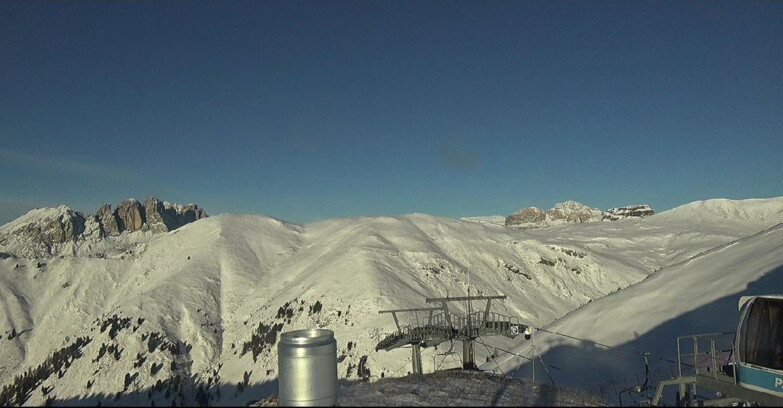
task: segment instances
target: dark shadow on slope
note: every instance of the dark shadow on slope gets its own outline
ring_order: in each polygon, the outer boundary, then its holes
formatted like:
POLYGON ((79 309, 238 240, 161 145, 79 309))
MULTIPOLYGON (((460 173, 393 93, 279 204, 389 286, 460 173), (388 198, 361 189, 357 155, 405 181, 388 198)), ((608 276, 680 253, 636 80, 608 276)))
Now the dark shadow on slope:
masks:
MULTIPOLYGON (((747 288, 738 293, 726 296, 669 321, 627 343, 608 349, 583 340, 579 346, 560 346, 552 348, 541 356, 545 363, 561 369, 548 371, 556 385, 581 389, 600 396, 612 404, 635 405, 653 395, 658 381, 674 377, 677 373, 677 337, 689 335, 728 332, 736 331, 739 317, 738 302, 741 296, 783 293, 783 265, 768 272, 761 278, 748 284, 747 288), (633 387, 645 384, 645 365, 641 352, 650 352, 649 363, 651 382, 646 383, 650 388, 641 393, 633 393, 633 387)), ((516 377, 529 377, 531 373, 530 363, 524 363, 516 372, 516 377)), ((549 381, 539 361, 536 367, 537 382, 549 381)), ((668 406, 673 404, 673 386, 672 391, 666 394, 668 406)), ((703 396, 711 397, 705 389, 703 396)))
MULTIPOLYGON (((217 386, 213 385, 206 389, 206 399, 199 400, 192 390, 185 393, 181 396, 172 391, 167 398, 165 391, 157 391, 151 388, 145 388, 141 390, 122 393, 118 398, 116 393, 102 394, 94 394, 78 398, 52 398, 49 404, 53 406, 140 406, 159 407, 184 406, 246 406, 251 403, 263 400, 270 396, 278 394, 278 379, 265 382, 252 384, 240 388, 235 384, 220 384, 220 399, 218 399, 217 386)), ((337 384, 338 396, 341 389, 366 382, 361 380, 340 379, 337 384)), ((50 395, 56 394, 56 388, 50 395)), ((39 388, 34 392, 40 392, 39 388)))
POLYGON ((558 389, 555 387, 540 387, 534 406, 544 406, 542 407, 551 406, 558 406, 558 389))
MULTIPOLYGON (((142 406, 155 407, 188 406, 245 406, 255 401, 259 401, 278 392, 278 379, 265 382, 252 384, 239 388, 237 384, 222 384, 204 388, 204 394, 198 392, 198 385, 191 387, 181 395, 177 392, 171 391, 167 398, 165 390, 156 390, 149 388, 124 393, 94 394, 77 398, 56 398, 57 389, 56 388, 48 395, 51 399, 47 404, 53 406, 142 406)), ((37 388, 34 392, 41 392, 37 388)))
POLYGON ((508 382, 504 382, 498 389, 494 395, 492 399, 492 401, 491 405, 493 406, 497 406, 501 400, 502 397, 508 387, 508 382))
POLYGON ((397 378, 385 378, 373 383, 347 382, 340 388, 337 406, 527 406, 606 406, 605 402, 579 391, 565 389, 544 384, 535 384, 526 379, 510 378, 486 372, 451 370, 420 375, 414 374, 397 378))

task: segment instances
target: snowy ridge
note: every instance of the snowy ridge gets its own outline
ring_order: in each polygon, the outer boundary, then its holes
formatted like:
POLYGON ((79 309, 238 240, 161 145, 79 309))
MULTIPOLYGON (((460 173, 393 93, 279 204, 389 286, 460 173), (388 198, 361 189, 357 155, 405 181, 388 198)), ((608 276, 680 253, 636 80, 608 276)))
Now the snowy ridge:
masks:
POLYGON ((466 221, 482 223, 494 225, 504 225, 506 216, 496 215, 491 216, 478 216, 462 217, 458 219, 461 221, 466 221))
POLYGON ((75 211, 64 205, 54 208, 42 208, 32 210, 19 218, 0 227, 0 250, 27 257, 48 256, 61 252, 73 252, 75 240, 93 235, 95 225, 86 225, 86 221, 82 214, 75 211))
POLYGON ((33 209, 18 218, 0 226, 0 231, 8 231, 17 229, 21 226, 40 219, 50 219, 59 218, 67 214, 71 209, 65 205, 61 205, 54 208, 50 207, 33 209))
POLYGON ((161 201, 150 195, 143 204, 133 198, 122 201, 116 210, 112 211, 110 204, 104 204, 95 215, 84 216, 81 212, 75 211, 64 205, 54 208, 35 209, 13 221, 0 227, 0 251, 24 258, 49 258, 61 255, 100 256, 106 254, 94 251, 94 248, 116 247, 124 241, 128 241, 128 235, 132 235, 131 241, 137 241, 140 236, 151 239, 152 235, 146 233, 162 233, 177 229, 183 225, 208 216, 203 209, 194 204, 181 205, 161 201), (107 245, 102 242, 105 238, 113 242, 107 245))
POLYGON ((740 223, 756 226, 773 225, 783 222, 783 208, 781 204, 783 197, 775 198, 737 200, 723 199, 715 199, 693 202, 659 214, 661 218, 667 218, 673 220, 692 219, 705 220, 722 220, 727 222, 740 223))
MULTIPOLYGON (((640 351, 652 352, 651 370, 660 370, 667 375, 677 368, 671 362, 677 360, 676 337, 690 334, 730 332, 735 331, 738 320, 737 302, 741 296, 747 295, 783 293, 783 224, 705 251, 653 274, 640 282, 575 310, 549 325, 536 335, 536 346, 546 362, 555 366, 567 364, 570 369, 552 374, 557 384, 590 389, 598 384, 632 378, 644 368, 639 355, 640 351), (586 340, 582 342, 546 331, 558 333, 586 340), (581 370, 588 370, 589 376, 573 375, 581 370), (595 343, 616 347, 612 349, 596 347, 595 343)), ((530 375, 530 367, 513 357, 505 356, 499 366, 506 370, 518 370, 517 375, 530 375)), ((531 344, 521 344, 513 351, 526 356, 530 351, 531 344)))
MULTIPOLYGON (((739 261, 753 252, 735 250, 772 238, 747 238, 776 220, 769 217, 750 223, 709 217, 679 220, 677 209, 641 219, 628 219, 610 223, 565 224, 544 230, 522 230, 420 214, 332 219, 302 226, 262 215, 220 215, 202 219, 164 234, 154 235, 140 231, 97 242, 71 256, 42 259, 0 258, 0 384, 7 385, 28 369, 39 367, 53 353, 70 345, 81 350, 33 388, 26 404, 42 404, 48 399, 110 403, 135 404, 195 403, 206 388, 214 404, 243 404, 274 390, 277 364, 276 343, 279 332, 321 326, 336 331, 340 378, 356 379, 361 376, 401 376, 410 368, 399 368, 410 356, 408 350, 374 352, 375 344, 395 327, 392 318, 378 318, 377 310, 425 306, 424 297, 466 294, 468 271, 471 276, 471 293, 504 294, 509 298, 492 306, 494 311, 520 317, 524 321, 541 328, 574 310, 619 296, 635 283, 645 284, 665 271, 675 276, 690 274, 689 265, 698 265, 720 254, 739 261), (710 251, 737 240, 734 245, 710 251)), ((753 215, 755 201, 734 203, 753 215)), ((476 360, 483 363, 488 352, 477 346, 476 360)), ((506 349, 515 345, 493 337, 492 342, 506 349)), ((437 351, 426 349, 422 361, 430 361, 437 351)), ((440 368, 454 367, 459 362, 446 359, 440 368)), ((520 361, 501 362, 511 371, 520 361)), ((738 283, 753 277, 737 275, 738 283)))

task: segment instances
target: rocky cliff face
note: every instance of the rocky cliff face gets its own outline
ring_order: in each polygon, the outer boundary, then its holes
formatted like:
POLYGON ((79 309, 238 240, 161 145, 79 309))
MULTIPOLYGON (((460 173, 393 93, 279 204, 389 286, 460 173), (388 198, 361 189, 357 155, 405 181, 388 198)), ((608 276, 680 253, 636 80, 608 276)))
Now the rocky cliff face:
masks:
POLYGON ((599 209, 590 207, 581 203, 574 201, 565 201, 567 202, 557 204, 547 212, 547 218, 552 221, 557 223, 564 222, 578 222, 580 223, 598 221, 602 219, 603 212, 599 209))
POLYGON ((80 213, 72 210, 66 206, 62 205, 56 208, 48 208, 32 210, 15 222, 7 224, 0 232, 0 248, 7 252, 26 257, 46 257, 54 255, 69 243, 75 242, 81 237, 85 230, 86 218, 80 213))
POLYGON ((176 229, 184 225, 208 216, 206 212, 195 204, 180 205, 175 203, 164 202, 154 197, 148 197, 144 203, 144 208, 145 221, 150 231, 157 232, 165 232, 176 229))
POLYGON ((608 209, 604 214, 602 219, 605 220, 615 221, 620 219, 632 217, 642 217, 655 214, 653 210, 649 205, 643 204, 645 205, 634 205, 608 209))
POLYGON ((546 218, 546 212, 538 207, 528 207, 513 213, 506 218, 505 225, 515 225, 533 223, 539 223, 543 222, 546 218))
POLYGON ((125 231, 131 232, 138 231, 150 231, 154 233, 167 232, 178 228, 184 225, 208 216, 206 212, 195 204, 182 205, 162 201, 155 197, 150 196, 142 203, 132 198, 121 202, 113 213, 110 204, 105 204, 97 211, 98 218, 102 224, 106 235, 118 235, 125 231))
POLYGON ((167 232, 208 216, 203 209, 194 204, 182 205, 163 202, 154 197, 149 197, 143 204, 133 198, 120 203, 113 212, 111 204, 105 204, 100 207, 95 215, 85 217, 82 213, 75 211, 64 205, 54 208, 34 209, 0 229, 0 251, 24 257, 49 257, 54 256, 85 241, 98 241, 107 237, 120 235, 124 232, 147 231, 155 233, 167 232))
POLYGON ((154 197, 148 197, 144 203, 144 210, 146 218, 146 223, 150 231, 155 232, 166 232, 172 229, 164 219, 164 206, 162 201, 154 197))
POLYGON ((536 207, 528 207, 515 212, 508 216, 505 222, 505 226, 519 226, 525 228, 538 228, 565 223, 580 223, 593 222, 605 220, 612 221, 630 217, 642 217, 654 214, 653 210, 647 205, 638 205, 613 208, 606 211, 591 207, 575 201, 568 201, 557 204, 552 208, 545 212, 541 209, 536 207))
POLYGON ((102 235, 119 234, 120 230, 119 225, 110 204, 105 204, 100 207, 96 215, 98 219, 97 221, 101 226, 102 235))
POLYGON ((120 232, 125 231, 134 232, 142 229, 142 227, 145 222, 144 209, 138 201, 134 199, 129 199, 121 202, 118 206, 114 213, 116 219, 119 227, 120 232))
POLYGON ((599 209, 590 207, 575 201, 567 201, 562 203, 558 203, 552 208, 546 211, 536 207, 530 207, 522 209, 508 216, 504 225, 518 225, 523 227, 538 228, 550 225, 572 222, 587 222, 598 221, 602 219, 603 212, 599 209))

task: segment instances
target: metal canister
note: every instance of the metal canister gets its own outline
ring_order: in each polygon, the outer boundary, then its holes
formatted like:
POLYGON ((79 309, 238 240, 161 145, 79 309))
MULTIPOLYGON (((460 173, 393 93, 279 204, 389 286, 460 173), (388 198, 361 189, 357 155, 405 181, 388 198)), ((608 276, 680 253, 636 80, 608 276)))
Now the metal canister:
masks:
POLYGON ((337 362, 336 353, 337 345, 333 331, 324 329, 307 329, 283 333, 278 344, 278 371, 279 375, 278 394, 280 406, 335 406, 337 399, 337 362))

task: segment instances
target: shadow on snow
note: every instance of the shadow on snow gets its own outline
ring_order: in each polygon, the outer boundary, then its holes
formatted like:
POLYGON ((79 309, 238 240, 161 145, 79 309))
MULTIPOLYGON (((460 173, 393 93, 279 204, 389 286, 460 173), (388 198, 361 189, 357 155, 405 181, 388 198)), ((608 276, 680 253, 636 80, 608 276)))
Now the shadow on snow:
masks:
MULTIPOLYGON (((172 391, 168 398, 163 390, 156 391, 152 387, 120 393, 105 393, 91 394, 86 396, 73 398, 59 398, 55 396, 49 401, 49 405, 54 406, 150 406, 159 407, 182 406, 244 406, 277 393, 279 380, 275 379, 267 382, 248 384, 241 392, 236 384, 221 384, 203 388, 205 397, 197 398, 202 394, 194 392, 192 387, 181 395, 172 391)), ((51 394, 56 394, 56 387, 51 394)))
MULTIPOLYGON (((641 399, 647 399, 653 396, 657 382, 677 376, 677 337, 695 334, 735 332, 739 318, 738 301, 741 296, 783 293, 783 266, 779 266, 755 281, 748 284, 747 288, 737 293, 723 297, 668 321, 631 341, 610 349, 599 346, 587 341, 581 341, 579 345, 562 345, 554 347, 543 354, 541 358, 547 366, 546 371, 540 360, 536 362, 535 371, 538 382, 553 382, 557 385, 584 390, 602 397, 611 404, 638 405, 641 399), (645 384, 645 365, 641 352, 649 352, 650 388, 640 394, 629 391, 632 387, 645 384)), ((531 363, 525 362, 514 371, 514 377, 528 377, 532 375, 531 363)), ((671 391, 663 395, 673 404, 674 387, 668 387, 671 391)))

